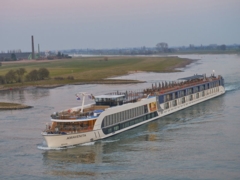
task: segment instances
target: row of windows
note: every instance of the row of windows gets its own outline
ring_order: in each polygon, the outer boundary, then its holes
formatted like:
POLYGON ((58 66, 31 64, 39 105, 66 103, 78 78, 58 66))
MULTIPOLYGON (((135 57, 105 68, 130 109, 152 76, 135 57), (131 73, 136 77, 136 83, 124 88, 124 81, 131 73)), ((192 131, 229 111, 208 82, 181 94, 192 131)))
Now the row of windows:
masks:
POLYGON ((158 116, 157 112, 153 112, 153 113, 148 114, 141 117, 139 117, 135 119, 125 122, 120 123, 116 125, 110 127, 104 128, 103 129, 104 134, 108 134, 122 129, 129 127, 142 122, 158 116))
POLYGON ((207 83, 203 85, 198 85, 200 86, 193 87, 179 91, 171 93, 164 95, 163 99, 160 98, 160 103, 166 102, 169 101, 182 97, 192 94, 203 91, 204 90, 210 89, 216 87, 217 87, 221 84, 220 83, 219 81, 215 81, 213 82, 207 83))
MULTIPOLYGON (((204 97, 206 93, 206 95, 211 94, 215 92, 219 92, 219 87, 215 88, 213 88, 208 90, 197 93, 196 94, 195 98, 197 99, 201 96, 202 97, 204 97)), ((177 106, 178 102, 177 104, 177 100, 173 100, 171 104, 171 102, 166 102, 164 105, 164 109, 169 109, 172 104, 173 108, 175 106, 177 106)), ((179 102, 181 102, 183 104, 187 101, 185 100, 191 101, 193 100, 193 96, 192 94, 187 97, 182 97, 179 102)))
POLYGON ((114 124, 124 121, 128 119, 131 119, 135 117, 140 116, 149 112, 148 111, 147 105, 143 105, 145 106, 141 106, 124 111, 117 113, 105 116, 102 123, 102 127, 111 126, 113 124, 114 124))

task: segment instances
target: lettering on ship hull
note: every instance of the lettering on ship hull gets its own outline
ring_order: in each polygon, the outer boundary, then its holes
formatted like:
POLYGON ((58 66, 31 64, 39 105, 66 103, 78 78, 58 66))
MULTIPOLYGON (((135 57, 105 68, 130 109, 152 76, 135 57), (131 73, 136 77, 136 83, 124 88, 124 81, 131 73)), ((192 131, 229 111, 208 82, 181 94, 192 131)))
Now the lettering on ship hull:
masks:
POLYGON ((83 134, 79 135, 71 136, 67 137, 67 141, 69 139, 79 138, 82 137, 86 137, 86 134, 83 134))

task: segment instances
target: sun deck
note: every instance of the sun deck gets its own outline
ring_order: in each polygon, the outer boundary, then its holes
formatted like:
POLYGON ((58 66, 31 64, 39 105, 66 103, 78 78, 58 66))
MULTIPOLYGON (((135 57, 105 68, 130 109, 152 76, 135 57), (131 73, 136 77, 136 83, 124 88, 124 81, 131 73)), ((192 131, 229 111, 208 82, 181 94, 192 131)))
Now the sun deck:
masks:
POLYGON ((170 92, 179 90, 183 89, 200 85, 210 82, 222 79, 221 78, 221 76, 216 77, 213 75, 209 77, 207 77, 203 75, 195 75, 193 76, 192 76, 184 78, 180 78, 178 82, 174 81, 170 82, 165 82, 159 83, 158 87, 156 83, 154 86, 153 84, 151 89, 146 89, 145 88, 144 93, 151 95, 151 96, 163 94, 170 92))

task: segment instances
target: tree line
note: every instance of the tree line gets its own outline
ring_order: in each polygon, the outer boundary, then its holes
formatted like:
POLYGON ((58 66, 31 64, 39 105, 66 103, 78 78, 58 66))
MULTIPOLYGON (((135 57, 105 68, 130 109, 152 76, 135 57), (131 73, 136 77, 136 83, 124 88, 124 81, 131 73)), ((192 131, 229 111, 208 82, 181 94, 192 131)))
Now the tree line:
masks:
POLYGON ((37 70, 35 69, 31 71, 28 74, 27 71, 24 69, 26 68, 20 68, 16 70, 9 70, 4 76, 0 76, 0 84, 21 83, 19 82, 28 81, 33 81, 42 80, 46 78, 49 78, 49 71, 45 68, 41 68, 37 70))

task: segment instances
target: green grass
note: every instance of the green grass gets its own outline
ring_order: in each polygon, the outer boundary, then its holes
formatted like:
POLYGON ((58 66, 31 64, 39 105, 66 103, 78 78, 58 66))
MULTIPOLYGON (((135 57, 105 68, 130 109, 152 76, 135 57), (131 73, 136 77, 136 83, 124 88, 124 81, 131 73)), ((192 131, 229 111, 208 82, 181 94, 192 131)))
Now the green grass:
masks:
POLYGON ((79 82, 83 82, 102 81, 106 78, 111 77, 124 75, 131 71, 136 71, 159 72, 173 72, 175 67, 183 66, 190 63, 188 59, 184 59, 176 57, 109 57, 108 61, 104 61, 103 57, 79 58, 68 59, 53 61, 49 60, 48 62, 38 61, 39 62, 20 63, 18 62, 6 64, 3 63, 0 69, 0 75, 5 75, 10 69, 15 70, 19 68, 25 68, 27 72, 29 72, 34 69, 38 69, 42 67, 47 68, 50 72, 50 79, 41 81, 19 83, 4 85, 6 87, 27 85, 36 85, 59 84, 66 84, 79 82), (54 77, 63 77, 65 78, 69 76, 73 76, 76 80, 54 80, 54 77))

